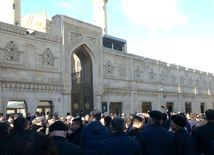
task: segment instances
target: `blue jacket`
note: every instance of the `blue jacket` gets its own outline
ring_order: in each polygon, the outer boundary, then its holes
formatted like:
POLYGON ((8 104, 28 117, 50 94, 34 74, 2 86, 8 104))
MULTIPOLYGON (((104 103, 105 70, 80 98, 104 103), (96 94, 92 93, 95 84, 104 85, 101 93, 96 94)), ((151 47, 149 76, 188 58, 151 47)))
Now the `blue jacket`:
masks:
POLYGON ((98 150, 98 154, 101 155, 142 155, 140 146, 138 141, 132 138, 125 133, 123 132, 117 132, 115 133, 114 133, 110 136, 111 137, 106 139, 101 142, 99 147, 98 150))
POLYGON ((86 125, 82 130, 80 141, 80 145, 83 149, 86 155, 97 155, 97 150, 100 142, 105 139, 109 137, 110 135, 108 128, 107 128, 100 123, 100 121, 92 121, 92 122, 86 125))
POLYGON ((139 142, 142 150, 142 154, 147 155, 173 155, 173 134, 163 127, 162 127, 160 123, 155 123, 150 125, 149 125, 138 134, 136 138, 139 142))

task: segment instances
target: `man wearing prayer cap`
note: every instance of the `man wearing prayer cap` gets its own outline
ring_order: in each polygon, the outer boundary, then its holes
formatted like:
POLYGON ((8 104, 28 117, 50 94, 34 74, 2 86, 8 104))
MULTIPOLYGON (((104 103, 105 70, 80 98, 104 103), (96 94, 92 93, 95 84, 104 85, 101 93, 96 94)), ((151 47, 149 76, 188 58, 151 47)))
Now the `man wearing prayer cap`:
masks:
POLYGON ((142 152, 142 154, 154 155, 158 154, 159 155, 173 155, 173 135, 168 130, 161 126, 161 124, 163 116, 161 112, 156 110, 149 112, 148 126, 144 129, 137 135, 136 140, 138 140, 141 146, 142 152))
POLYGON ((173 115, 171 118, 171 127, 174 132, 175 130, 174 136, 174 155, 193 155, 194 153, 193 141, 192 137, 185 129, 186 123, 187 123, 185 119, 182 115, 173 115))
POLYGON ((78 146, 69 142, 66 138, 66 134, 68 129, 66 125, 62 122, 61 121, 57 121, 51 125, 49 129, 50 134, 49 134, 50 136, 54 141, 57 147, 58 151, 58 155, 68 155, 72 154, 77 155, 81 155, 83 154, 83 150, 78 146))

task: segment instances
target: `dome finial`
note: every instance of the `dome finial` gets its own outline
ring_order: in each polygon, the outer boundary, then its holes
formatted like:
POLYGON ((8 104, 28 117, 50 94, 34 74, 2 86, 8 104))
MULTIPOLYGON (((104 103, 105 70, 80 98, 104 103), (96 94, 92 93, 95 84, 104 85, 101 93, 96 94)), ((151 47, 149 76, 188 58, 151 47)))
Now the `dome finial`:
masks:
POLYGON ((43 11, 43 15, 46 15, 47 14, 45 8, 43 11))

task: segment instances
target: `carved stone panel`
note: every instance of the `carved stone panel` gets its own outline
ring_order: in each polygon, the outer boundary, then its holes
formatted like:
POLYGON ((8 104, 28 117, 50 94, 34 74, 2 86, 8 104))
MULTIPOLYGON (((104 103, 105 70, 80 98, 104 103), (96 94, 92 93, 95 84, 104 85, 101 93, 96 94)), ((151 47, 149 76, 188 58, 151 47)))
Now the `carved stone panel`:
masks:
POLYGON ((18 62, 20 61, 18 47, 17 49, 16 43, 15 45, 13 41, 11 41, 7 43, 5 47, 4 57, 4 61, 9 61, 18 62))
POLYGON ((47 66, 55 67, 53 66, 55 66, 55 62, 54 57, 52 52, 48 47, 44 52, 42 58, 42 65, 47 66))

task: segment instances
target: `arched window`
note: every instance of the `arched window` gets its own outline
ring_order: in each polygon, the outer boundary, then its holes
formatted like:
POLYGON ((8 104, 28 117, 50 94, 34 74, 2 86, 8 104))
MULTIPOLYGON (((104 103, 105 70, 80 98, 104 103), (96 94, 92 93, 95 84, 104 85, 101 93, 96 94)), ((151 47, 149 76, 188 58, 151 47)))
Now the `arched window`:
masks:
POLYGON ((55 62, 54 57, 52 51, 48 48, 44 51, 42 59, 42 65, 47 66, 55 67, 53 66, 55 66, 55 62))
POLYGON ((19 52, 17 47, 16 44, 13 43, 13 41, 11 41, 7 43, 5 48, 4 57, 5 62, 6 61, 10 61, 19 62, 19 52))
POLYGON ((27 109, 27 105, 25 101, 12 101, 12 100, 8 102, 7 105, 7 116, 8 118, 10 114, 19 114, 19 116, 21 116, 26 117, 27 109))

